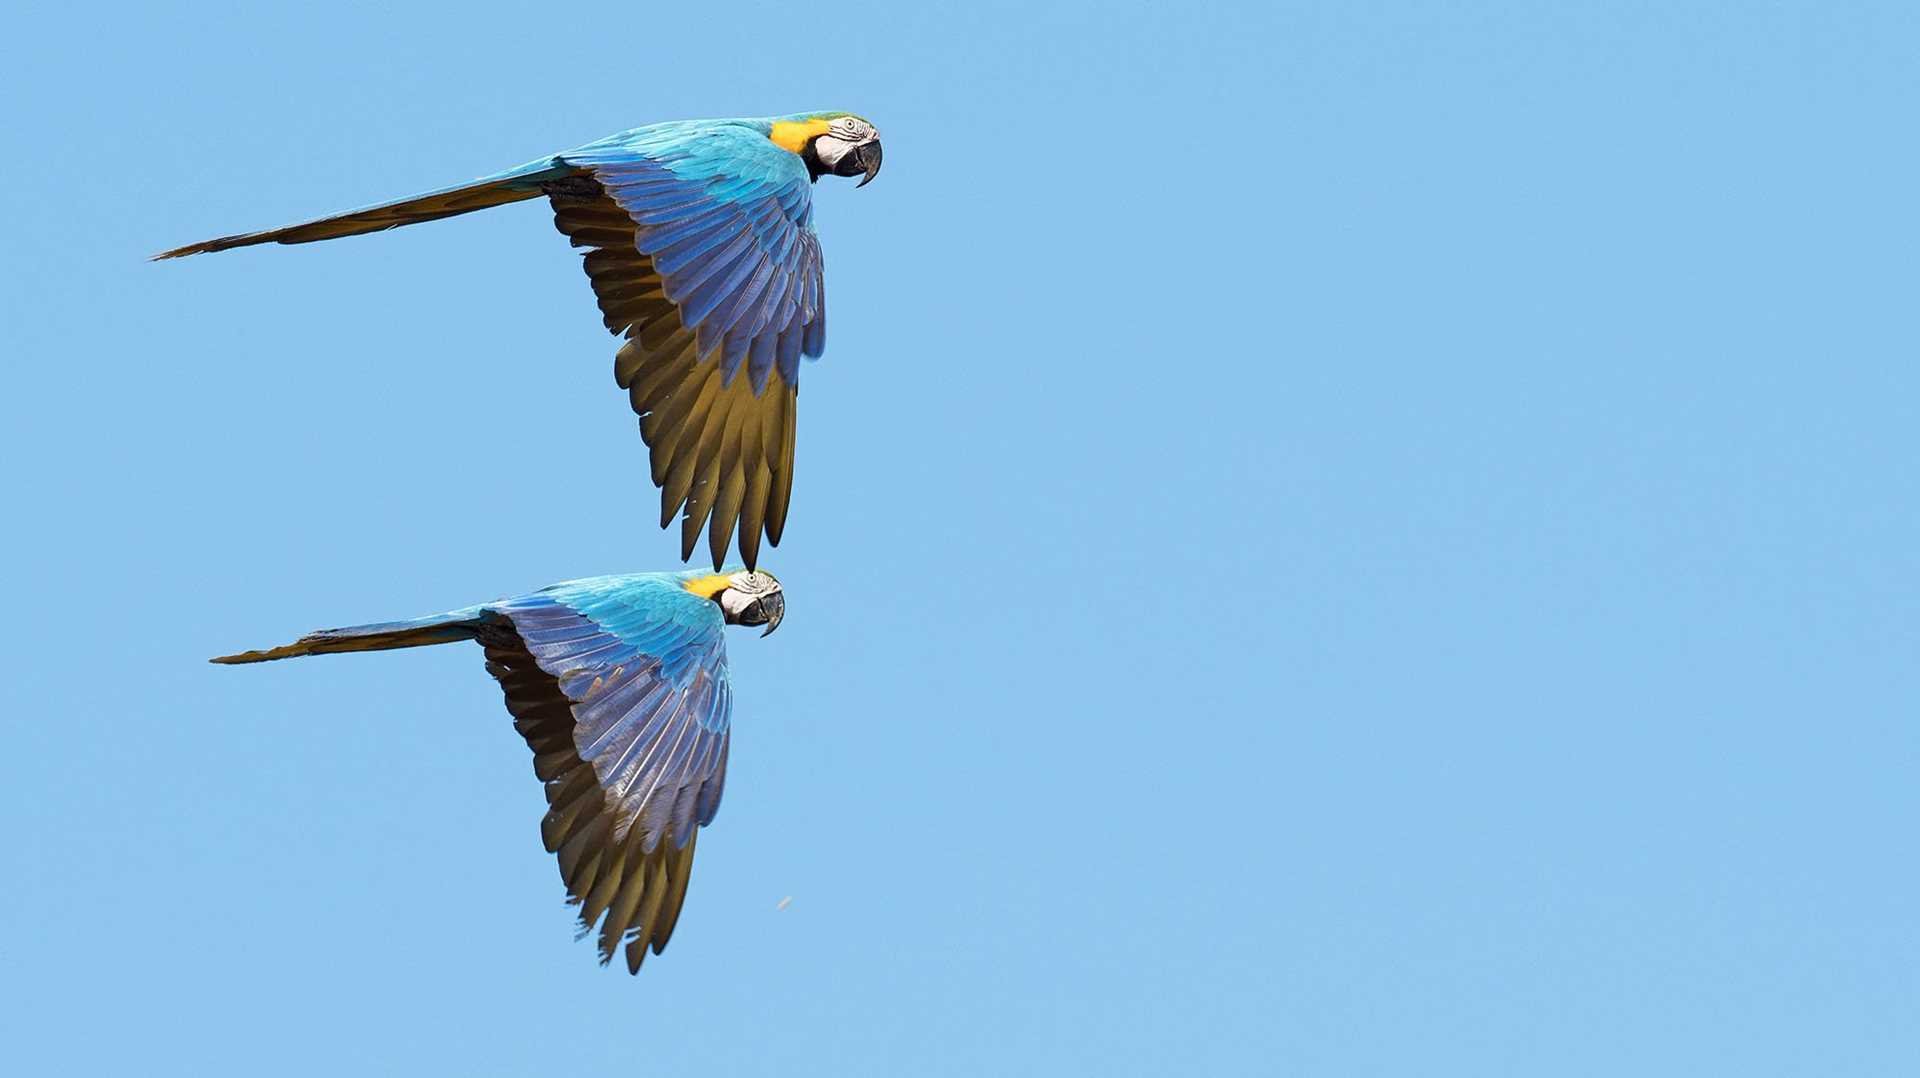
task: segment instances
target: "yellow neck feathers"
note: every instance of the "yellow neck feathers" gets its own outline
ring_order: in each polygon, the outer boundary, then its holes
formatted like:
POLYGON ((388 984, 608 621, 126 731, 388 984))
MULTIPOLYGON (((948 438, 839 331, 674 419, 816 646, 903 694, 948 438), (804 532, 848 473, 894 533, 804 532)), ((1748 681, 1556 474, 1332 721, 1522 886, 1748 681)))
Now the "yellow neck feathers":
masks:
POLYGON ((806 121, 779 121, 774 123, 769 137, 773 142, 792 153, 798 154, 802 152, 808 140, 816 136, 827 132, 831 126, 827 120, 808 120, 806 121))
POLYGON ((683 586, 688 591, 705 599, 710 599, 729 586, 730 574, 712 574, 688 580, 683 586))

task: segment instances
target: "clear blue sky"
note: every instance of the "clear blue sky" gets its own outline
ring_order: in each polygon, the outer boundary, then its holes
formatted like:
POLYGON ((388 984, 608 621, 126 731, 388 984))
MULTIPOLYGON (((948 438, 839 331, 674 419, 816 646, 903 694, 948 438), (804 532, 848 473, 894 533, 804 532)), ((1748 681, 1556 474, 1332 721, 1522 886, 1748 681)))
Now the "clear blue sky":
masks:
POLYGON ((1065 3, 686 5, 322 5, 307 13, 46 5, 11 17, 0 68, 9 197, 0 262, 7 748, 0 769, 0 1021, 10 1073, 1741 1075, 1913 1074, 1920 1065, 1920 732, 1920 327, 1915 318, 1920 20, 1896 3, 1327 3, 1069 5, 1065 3), (885 174, 819 192, 834 327, 827 358, 805 370, 798 480, 786 543, 765 560, 791 591, 782 633, 731 638, 737 701, 731 780, 672 946, 636 979, 595 966, 536 834, 544 800, 475 647, 223 669, 203 659, 323 626, 420 614, 583 575, 676 565, 579 261, 537 203, 358 240, 146 264, 154 250, 455 182, 644 121, 853 108, 885 132, 885 174), (595 463, 555 485, 553 453, 595 463))

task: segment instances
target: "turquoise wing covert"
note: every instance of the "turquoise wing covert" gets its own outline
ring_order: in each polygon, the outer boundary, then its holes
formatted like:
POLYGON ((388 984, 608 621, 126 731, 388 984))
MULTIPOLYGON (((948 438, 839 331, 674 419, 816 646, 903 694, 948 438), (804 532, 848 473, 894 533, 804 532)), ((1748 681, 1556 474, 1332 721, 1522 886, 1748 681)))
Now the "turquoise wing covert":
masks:
POLYGON ((684 901, 699 827, 713 820, 721 798, 730 737, 731 690, 728 682, 721 615, 715 604, 683 589, 673 578, 617 577, 574 582, 486 608, 499 619, 480 632, 489 671, 501 684, 516 727, 533 749, 535 771, 544 784, 550 808, 542 822, 543 842, 557 857, 572 903, 578 905, 583 934, 598 929, 598 951, 604 963, 624 944, 628 970, 637 972, 649 948, 659 954, 670 937, 684 901))
POLYGON ((655 125, 593 143, 554 159, 580 171, 545 183, 559 230, 587 251, 583 259, 608 330, 627 338, 616 359, 616 380, 628 393, 651 455, 652 480, 661 488, 661 527, 682 516, 682 558, 690 557, 704 527, 717 570, 736 531, 743 561, 755 565, 761 535, 778 545, 792 490, 799 361, 823 353, 825 341, 823 260, 812 225, 811 178, 802 158, 775 145, 758 122, 655 125))

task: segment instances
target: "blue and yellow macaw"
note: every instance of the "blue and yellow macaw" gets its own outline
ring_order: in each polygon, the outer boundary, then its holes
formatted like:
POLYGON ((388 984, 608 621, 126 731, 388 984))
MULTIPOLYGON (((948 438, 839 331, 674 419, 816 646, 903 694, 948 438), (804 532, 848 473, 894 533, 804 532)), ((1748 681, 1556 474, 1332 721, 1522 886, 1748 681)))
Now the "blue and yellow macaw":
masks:
POLYGON ((487 671, 499 681, 516 728, 528 743, 550 807, 540 826, 545 847, 555 854, 572 903, 578 905, 583 934, 598 925, 598 951, 604 965, 623 944, 628 970, 637 973, 649 947, 657 955, 669 940, 685 897, 698 828, 712 822, 720 802, 728 753, 732 704, 723 637, 724 625, 766 626, 769 635, 784 616, 784 591, 772 575, 754 570, 709 573, 702 570, 599 577, 567 582, 527 595, 413 620, 320 631, 285 646, 215 658, 213 663, 251 663, 305 655, 406 648, 473 639, 483 645, 487 671))
POLYGON ((740 553, 749 569, 756 564, 761 532, 776 546, 785 527, 793 475, 799 359, 822 355, 825 339, 822 255, 811 221, 811 184, 823 175, 875 177, 883 161, 878 132, 870 122, 847 112, 812 112, 774 118, 668 122, 636 128, 457 187, 269 231, 232 235, 173 249, 155 257, 165 259, 268 242, 301 243, 374 232, 546 195, 554 208, 557 227, 579 248, 608 330, 627 339, 615 358, 616 381, 626 390, 651 453, 652 480, 661 490, 661 528, 682 513, 682 559, 689 559, 703 525, 718 570, 737 526, 740 553))

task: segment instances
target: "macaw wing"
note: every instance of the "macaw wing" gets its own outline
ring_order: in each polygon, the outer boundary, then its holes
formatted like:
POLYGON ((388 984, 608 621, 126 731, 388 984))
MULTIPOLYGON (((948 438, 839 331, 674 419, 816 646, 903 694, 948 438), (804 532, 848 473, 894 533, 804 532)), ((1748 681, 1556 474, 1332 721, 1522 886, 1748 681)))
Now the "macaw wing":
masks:
POLYGON ((704 526, 717 570, 735 531, 746 566, 756 565, 761 534, 776 546, 783 530, 792 487, 797 388, 801 357, 822 354, 825 334, 823 262, 811 221, 811 181, 803 161, 749 126, 709 125, 620 136, 559 156, 584 173, 546 185, 558 227, 577 246, 590 248, 583 259, 609 331, 627 337, 616 358, 616 380, 628 393, 650 452, 652 479, 661 489, 661 526, 682 517, 682 558, 689 558, 704 526))
POLYGON ((555 853, 572 902, 578 905, 583 935, 598 926, 598 951, 604 964, 624 942, 627 967, 637 973, 649 947, 658 954, 671 936, 685 896, 699 827, 713 820, 723 792, 731 707, 720 614, 714 604, 668 583, 605 585, 567 585, 490 608, 506 621, 481 633, 489 671, 501 684, 516 726, 533 750, 535 772, 544 783, 550 808, 542 822, 543 843, 555 853))

